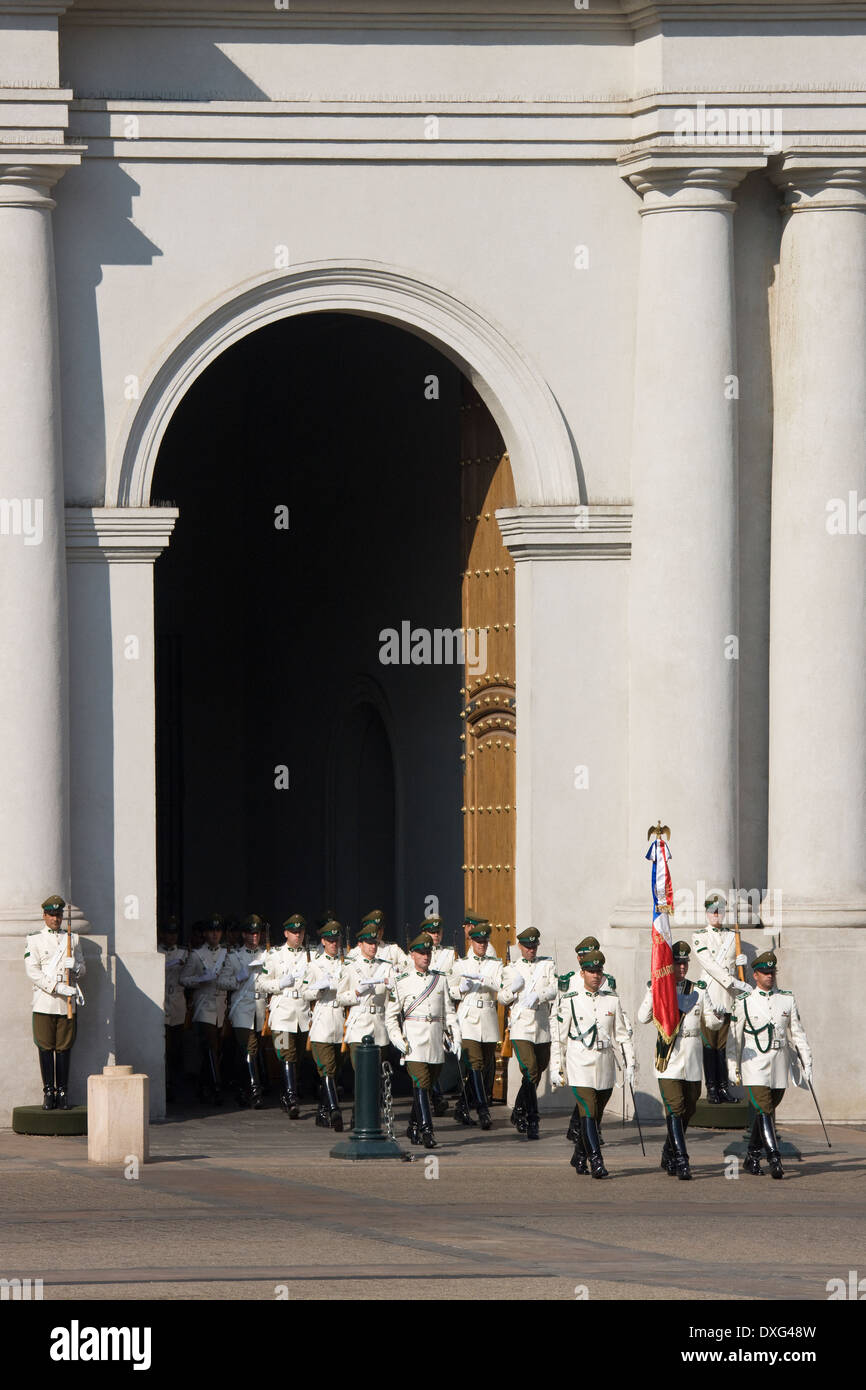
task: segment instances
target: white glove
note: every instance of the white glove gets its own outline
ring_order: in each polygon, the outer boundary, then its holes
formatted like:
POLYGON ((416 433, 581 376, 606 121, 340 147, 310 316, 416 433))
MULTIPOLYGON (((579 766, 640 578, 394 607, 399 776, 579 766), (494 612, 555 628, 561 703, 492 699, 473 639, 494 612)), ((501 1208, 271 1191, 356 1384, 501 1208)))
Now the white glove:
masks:
POLYGON ((473 978, 465 975, 461 977, 459 985, 459 991, 461 995, 464 995, 471 991, 473 987, 473 978))
POLYGON ((516 995, 520 993, 520 991, 524 989, 526 983, 522 974, 515 972, 515 977, 516 977, 510 987, 511 992, 516 995))
POLYGON ((528 1009, 533 1009, 538 1001, 538 996, 536 992, 532 991, 526 995, 521 1002, 521 1007, 528 1009))
POLYGON ((205 970, 194 982, 196 986, 204 984, 208 984, 214 982, 216 978, 216 972, 211 970, 205 970))
POLYGON ((356 991, 359 996, 363 996, 375 991, 377 983, 373 978, 359 981, 356 991))
POLYGON ((746 954, 741 953, 736 956, 735 963, 738 967, 747 965, 748 962, 746 954))
POLYGON ((401 1058, 405 1056, 409 1049, 408 1041, 401 1035, 399 1041, 395 1042, 394 1045, 401 1054, 401 1058))
POLYGON ((334 983, 330 975, 322 975, 315 986, 318 992, 324 992, 334 988, 334 983))
POLYGON ((561 1072, 559 1073, 550 1072, 550 1079, 551 1089, 555 1089, 566 1084, 565 1079, 561 1072))
POLYGON ((294 983, 294 974, 290 972, 279 976, 278 985, 281 990, 291 988, 294 983))
POLYGON ((626 1067, 626 1079, 630 1089, 634 1089, 635 1075, 635 1069, 634 1065, 626 1067))
POLYGON ((239 985, 247 981, 250 977, 250 971, 247 969, 242 969, 236 973, 236 980, 239 985))
POLYGON ((71 970, 76 968, 76 962, 74 956, 65 956, 62 962, 62 968, 71 970))
POLYGON ((56 986, 56 993, 64 997, 75 997, 78 992, 77 986, 60 983, 56 986))
POLYGON ((266 960, 266 955, 262 953, 253 958, 249 963, 251 969, 264 964, 266 960))
POLYGON ((753 987, 745 982, 735 978, 732 982, 731 991, 735 994, 741 997, 747 996, 753 992, 753 987))

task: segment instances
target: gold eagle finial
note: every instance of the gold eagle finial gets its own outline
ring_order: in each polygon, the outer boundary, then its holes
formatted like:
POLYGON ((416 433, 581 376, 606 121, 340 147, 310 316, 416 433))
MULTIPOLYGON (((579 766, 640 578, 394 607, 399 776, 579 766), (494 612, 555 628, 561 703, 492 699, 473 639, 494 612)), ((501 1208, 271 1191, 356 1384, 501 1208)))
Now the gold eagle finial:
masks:
POLYGON ((671 832, 669 827, 661 824, 660 819, 657 824, 650 827, 647 833, 647 839, 650 840, 655 837, 664 837, 669 843, 671 832))

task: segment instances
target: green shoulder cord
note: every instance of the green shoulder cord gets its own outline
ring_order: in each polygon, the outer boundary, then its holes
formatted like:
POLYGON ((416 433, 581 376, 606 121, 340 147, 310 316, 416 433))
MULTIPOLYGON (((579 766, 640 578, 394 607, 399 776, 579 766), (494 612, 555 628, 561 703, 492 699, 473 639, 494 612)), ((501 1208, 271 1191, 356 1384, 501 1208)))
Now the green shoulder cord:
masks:
POLYGON ((572 1018, 576 1030, 576 1039, 571 1033, 571 1027, 569 1027, 569 1037, 580 1041, 589 1051, 594 1048, 597 1037, 597 1031, 598 1025, 596 1021, 586 1035, 583 1034, 574 1013, 573 998, 570 1003, 572 1018))
POLYGON ((747 1003, 744 999, 743 1004, 746 1023, 746 1031, 754 1037, 756 1050, 761 1054, 766 1054, 771 1048, 773 1039, 774 1025, 771 1021, 757 1029, 753 1025, 749 1016, 747 1003), (765 1047, 761 1047, 760 1034, 768 1032, 767 1043, 765 1047))

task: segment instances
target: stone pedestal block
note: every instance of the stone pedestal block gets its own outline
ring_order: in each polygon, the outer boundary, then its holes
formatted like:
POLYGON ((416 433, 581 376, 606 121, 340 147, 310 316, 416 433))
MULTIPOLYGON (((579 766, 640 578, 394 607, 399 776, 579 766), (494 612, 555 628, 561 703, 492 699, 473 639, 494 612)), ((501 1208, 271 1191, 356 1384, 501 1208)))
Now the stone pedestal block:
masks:
POLYGON ((132 1155, 140 1162, 147 1162, 149 1154, 149 1078, 143 1074, 134 1074, 131 1066, 106 1066, 101 1073, 88 1077, 88 1160, 95 1163, 123 1165, 132 1155))

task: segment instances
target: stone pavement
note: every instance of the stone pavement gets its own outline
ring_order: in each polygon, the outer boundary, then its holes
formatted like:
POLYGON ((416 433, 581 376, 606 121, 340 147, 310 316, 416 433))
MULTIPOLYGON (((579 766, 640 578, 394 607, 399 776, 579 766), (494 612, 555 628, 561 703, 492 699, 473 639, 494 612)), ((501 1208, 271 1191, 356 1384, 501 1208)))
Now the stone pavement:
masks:
POLYGON ((0 1277, 42 1277, 45 1300, 134 1299, 332 1299, 336 1300, 477 1299, 827 1300, 826 1281, 866 1267, 866 1126, 833 1126, 829 1152, 817 1125, 781 1130, 803 1150, 804 1162, 788 1161, 786 1181, 725 1176, 724 1148, 736 1134, 697 1130, 689 1137, 695 1181, 682 1184, 658 1170, 663 1129, 646 1130, 648 1156, 643 1159, 635 1131, 611 1115, 605 1125, 607 1182, 578 1177, 568 1165, 567 1115, 544 1116, 542 1141, 530 1145, 516 1136, 504 1107, 495 1106, 493 1131, 459 1128, 449 1115, 436 1123, 440 1146, 433 1155, 410 1146, 403 1136, 407 1101, 397 1106, 397 1136, 414 1161, 345 1162, 328 1158, 332 1136, 314 1127, 310 1104, 296 1123, 277 1110, 198 1110, 151 1128, 152 1160, 136 1179, 86 1163, 86 1140, 26 1137, 0 1131, 0 1277))

